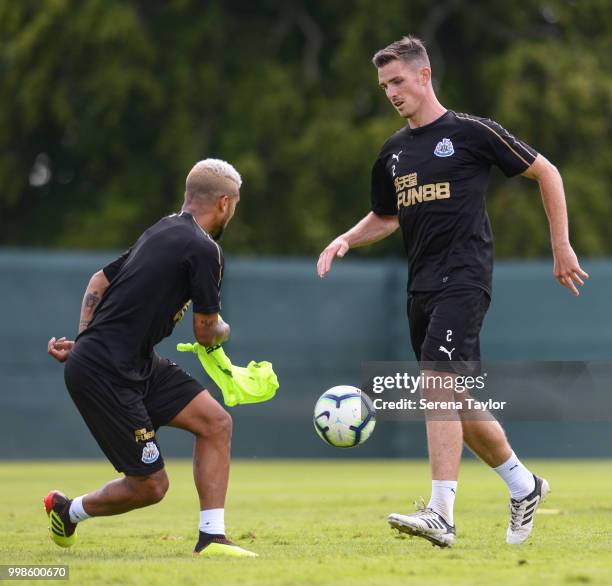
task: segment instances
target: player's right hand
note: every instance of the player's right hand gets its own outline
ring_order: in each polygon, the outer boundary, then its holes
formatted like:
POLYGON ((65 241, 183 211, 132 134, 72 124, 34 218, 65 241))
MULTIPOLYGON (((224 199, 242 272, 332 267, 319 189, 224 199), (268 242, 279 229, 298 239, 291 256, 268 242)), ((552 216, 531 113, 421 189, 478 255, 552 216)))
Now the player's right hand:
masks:
POLYGON ((57 339, 53 336, 48 343, 48 353, 59 362, 62 363, 66 361, 75 343, 74 341, 68 340, 64 337, 57 339))
POLYGON ((350 248, 348 241, 344 237, 340 236, 332 241, 322 252, 319 257, 317 265, 317 271, 320 278, 324 278, 331 268, 333 261, 336 257, 343 258, 350 248))

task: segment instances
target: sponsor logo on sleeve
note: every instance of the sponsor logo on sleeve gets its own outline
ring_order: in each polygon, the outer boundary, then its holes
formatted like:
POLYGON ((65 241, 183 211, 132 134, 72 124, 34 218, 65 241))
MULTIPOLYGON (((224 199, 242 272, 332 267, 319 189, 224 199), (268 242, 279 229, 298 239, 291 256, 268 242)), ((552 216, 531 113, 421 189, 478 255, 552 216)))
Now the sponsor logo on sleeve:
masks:
POLYGON ((188 309, 192 302, 193 301, 189 300, 174 314, 173 321, 175 325, 179 322, 181 321, 188 309))

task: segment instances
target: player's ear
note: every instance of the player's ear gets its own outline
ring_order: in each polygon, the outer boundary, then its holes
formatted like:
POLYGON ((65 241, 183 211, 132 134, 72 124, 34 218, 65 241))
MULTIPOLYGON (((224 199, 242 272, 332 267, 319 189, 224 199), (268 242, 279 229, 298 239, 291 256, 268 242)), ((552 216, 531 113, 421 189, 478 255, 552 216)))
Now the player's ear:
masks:
POLYGON ((221 213, 225 213, 229 204, 229 199, 228 195, 222 195, 218 198, 217 203, 218 209, 221 213))
POLYGON ((430 82, 431 78, 431 68, 427 67, 423 67, 420 71, 420 79, 421 83, 425 86, 430 82))

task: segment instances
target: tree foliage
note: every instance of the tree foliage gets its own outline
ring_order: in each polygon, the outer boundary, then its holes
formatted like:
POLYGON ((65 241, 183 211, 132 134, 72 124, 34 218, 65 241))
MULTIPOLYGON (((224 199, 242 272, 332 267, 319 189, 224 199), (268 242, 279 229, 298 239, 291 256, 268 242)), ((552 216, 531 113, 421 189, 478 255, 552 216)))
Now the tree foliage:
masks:
MULTIPOLYGON (((44 0, 0 1, 0 242, 6 245, 97 248, 126 246, 149 224, 180 207, 184 178, 193 162, 210 155, 234 162, 244 178, 243 198, 224 245, 231 253, 312 254, 368 211, 370 167, 383 141, 402 124, 379 91, 371 56, 378 49, 408 32, 423 37, 429 47, 438 95, 446 107, 494 118, 557 164, 565 180, 574 243, 581 254, 610 253, 611 181, 612 42, 612 5, 606 0, 523 0, 514 3, 450 0, 437 2, 392 0, 318 1, 160 0, 44 0)), ((549 254, 548 230, 535 184, 523 179, 503 180, 495 174, 488 202, 494 228, 498 256, 532 256, 549 254)), ((397 240, 391 240, 364 253, 400 252, 397 240)))

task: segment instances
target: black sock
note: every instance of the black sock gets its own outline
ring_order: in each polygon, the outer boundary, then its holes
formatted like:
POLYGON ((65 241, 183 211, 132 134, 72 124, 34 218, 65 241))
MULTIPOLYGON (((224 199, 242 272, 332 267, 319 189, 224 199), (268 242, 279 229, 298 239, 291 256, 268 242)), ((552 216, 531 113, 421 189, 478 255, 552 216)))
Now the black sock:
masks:
POLYGON ((200 551, 213 542, 224 543, 229 543, 224 534, 210 534, 200 530, 199 533, 199 538, 197 543, 195 547, 195 551, 198 552, 200 551))

